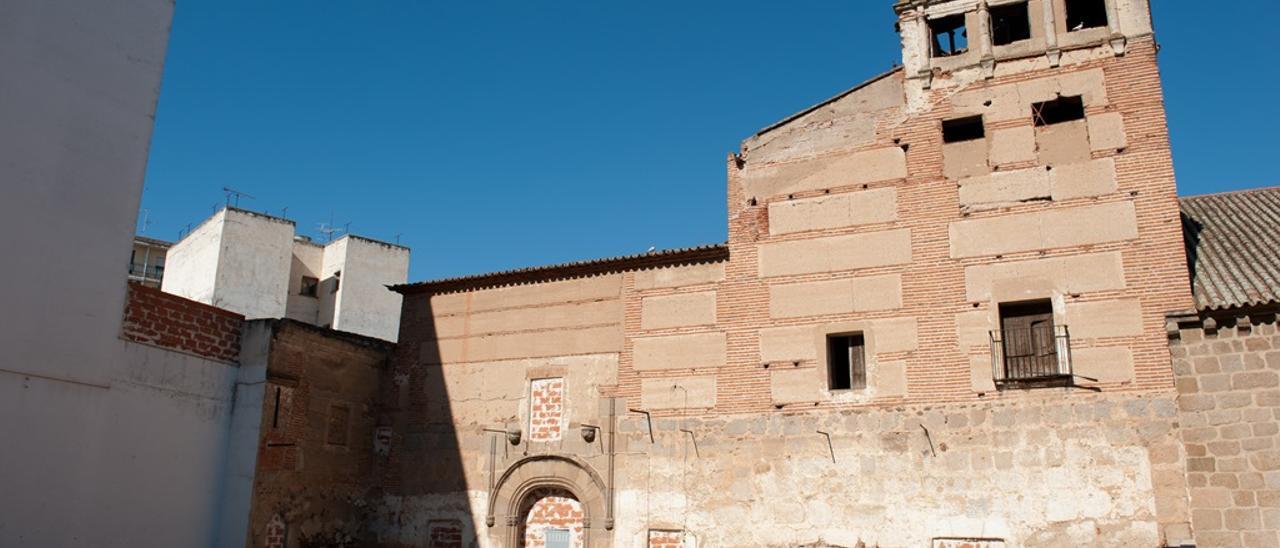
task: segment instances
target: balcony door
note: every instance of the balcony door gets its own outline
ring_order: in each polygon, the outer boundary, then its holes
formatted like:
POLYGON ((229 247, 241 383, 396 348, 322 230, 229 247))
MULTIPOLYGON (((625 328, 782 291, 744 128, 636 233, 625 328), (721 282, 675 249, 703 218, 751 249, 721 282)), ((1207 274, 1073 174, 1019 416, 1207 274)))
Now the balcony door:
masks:
POLYGON ((1005 378, 1009 380, 1020 380, 1052 377, 1060 375, 1052 305, 1049 300, 1001 304, 1000 309, 1005 371, 1005 378))

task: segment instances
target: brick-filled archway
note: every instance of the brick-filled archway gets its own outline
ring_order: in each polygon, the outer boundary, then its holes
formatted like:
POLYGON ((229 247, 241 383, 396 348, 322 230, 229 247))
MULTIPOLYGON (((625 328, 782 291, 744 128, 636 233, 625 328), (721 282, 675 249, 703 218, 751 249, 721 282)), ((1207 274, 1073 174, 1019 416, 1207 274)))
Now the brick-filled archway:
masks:
POLYGON ((520 538, 522 542, 521 546, 529 548, 545 548, 565 545, 557 544, 557 540, 565 541, 570 548, 580 548, 584 547, 585 531, 585 512, 582 505, 573 494, 563 489, 551 487, 532 490, 521 505, 525 517, 521 522, 520 538))

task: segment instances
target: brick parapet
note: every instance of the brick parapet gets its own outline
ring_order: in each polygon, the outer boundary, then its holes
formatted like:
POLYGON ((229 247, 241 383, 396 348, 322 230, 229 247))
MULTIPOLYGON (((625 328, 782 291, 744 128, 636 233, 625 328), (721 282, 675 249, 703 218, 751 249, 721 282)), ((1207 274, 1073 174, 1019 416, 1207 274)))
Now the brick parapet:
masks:
POLYGON ((129 283, 121 339, 181 352, 228 363, 239 363, 241 335, 245 318, 239 314, 134 283, 129 283))

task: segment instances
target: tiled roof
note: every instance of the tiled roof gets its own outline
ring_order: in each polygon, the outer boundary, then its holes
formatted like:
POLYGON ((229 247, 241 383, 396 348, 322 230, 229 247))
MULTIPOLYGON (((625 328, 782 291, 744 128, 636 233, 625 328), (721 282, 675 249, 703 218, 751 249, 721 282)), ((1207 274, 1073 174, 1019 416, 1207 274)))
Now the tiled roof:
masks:
POLYGON ((391 286, 392 290, 405 294, 423 292, 438 293, 543 282, 616 272, 638 270, 674 265, 724 261, 728 258, 728 247, 722 243, 693 247, 661 250, 640 254, 620 256, 533 267, 391 286))
POLYGON ((1202 310, 1254 306, 1280 302, 1280 187, 1181 198, 1182 221, 1193 292, 1197 307, 1202 310))

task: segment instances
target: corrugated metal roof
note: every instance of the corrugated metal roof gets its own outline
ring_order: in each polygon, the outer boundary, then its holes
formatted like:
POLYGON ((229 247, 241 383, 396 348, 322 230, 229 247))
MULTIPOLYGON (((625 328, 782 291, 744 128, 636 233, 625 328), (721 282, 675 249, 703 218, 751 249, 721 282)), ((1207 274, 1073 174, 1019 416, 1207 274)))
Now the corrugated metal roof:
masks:
POLYGON ((448 278, 391 286, 392 290, 402 293, 411 293, 423 291, 441 292, 543 282, 595 274, 633 270, 676 264, 720 261, 728 259, 728 247, 724 244, 710 244, 692 247, 662 250, 638 254, 579 261, 448 278))
POLYGON ((1264 305, 1280 302, 1280 187, 1181 198, 1182 222, 1194 297, 1198 308, 1202 310, 1264 305))

